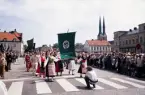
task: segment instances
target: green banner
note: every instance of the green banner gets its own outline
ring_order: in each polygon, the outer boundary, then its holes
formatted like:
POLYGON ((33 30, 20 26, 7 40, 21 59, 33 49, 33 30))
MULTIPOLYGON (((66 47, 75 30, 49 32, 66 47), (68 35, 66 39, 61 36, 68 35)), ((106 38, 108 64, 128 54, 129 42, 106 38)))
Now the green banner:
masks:
POLYGON ((74 58, 76 56, 75 53, 75 36, 76 32, 71 32, 67 33, 64 33, 58 34, 58 42, 59 48, 61 59, 65 59, 74 58))
POLYGON ((28 48, 26 49, 31 50, 32 50, 34 46, 34 42, 33 44, 34 40, 35 39, 29 39, 31 40, 27 40, 28 48))

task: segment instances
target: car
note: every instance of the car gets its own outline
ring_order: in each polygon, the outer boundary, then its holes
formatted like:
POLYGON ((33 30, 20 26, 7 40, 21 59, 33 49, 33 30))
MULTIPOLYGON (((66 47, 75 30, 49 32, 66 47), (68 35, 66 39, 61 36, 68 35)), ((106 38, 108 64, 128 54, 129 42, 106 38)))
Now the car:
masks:
POLYGON ((5 84, 3 83, 5 82, 0 81, 0 95, 8 95, 8 92, 5 84))

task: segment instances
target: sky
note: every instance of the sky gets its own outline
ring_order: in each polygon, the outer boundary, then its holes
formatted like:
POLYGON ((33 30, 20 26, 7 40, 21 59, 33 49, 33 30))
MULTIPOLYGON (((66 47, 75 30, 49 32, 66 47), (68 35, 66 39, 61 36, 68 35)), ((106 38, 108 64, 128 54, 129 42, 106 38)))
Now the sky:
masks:
POLYGON ((99 30, 99 16, 105 17, 106 29, 106 33, 108 37, 108 41, 113 40, 113 34, 115 31, 132 29, 142 23, 145 23, 145 0, 0 0, 0 27, 1 31, 5 31, 4 30, 8 31, 12 30, 17 29, 18 32, 22 32, 23 34, 23 39, 25 43, 29 39, 33 38, 36 43, 36 47, 41 46, 44 44, 51 45, 58 42, 58 38, 57 34, 60 33, 64 33, 68 31, 72 32, 76 31, 76 37, 75 42, 78 43, 85 43, 86 40, 95 39, 97 39, 97 37, 99 30))

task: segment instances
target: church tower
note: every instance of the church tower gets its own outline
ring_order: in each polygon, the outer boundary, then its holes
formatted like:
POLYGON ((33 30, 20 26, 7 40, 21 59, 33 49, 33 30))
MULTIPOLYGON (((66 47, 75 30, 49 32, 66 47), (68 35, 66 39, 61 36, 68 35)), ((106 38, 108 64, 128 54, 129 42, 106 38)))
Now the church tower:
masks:
POLYGON ((98 36, 98 40, 102 40, 102 35, 103 37, 102 33, 102 29, 101 22, 101 17, 99 17, 99 31, 98 36))
POLYGON ((105 20, 103 16, 103 40, 107 40, 107 37, 105 29, 105 20))
POLYGON ((99 19, 99 27, 98 40, 107 40, 107 37, 105 29, 105 20, 103 16, 103 25, 102 27, 101 16, 99 19))

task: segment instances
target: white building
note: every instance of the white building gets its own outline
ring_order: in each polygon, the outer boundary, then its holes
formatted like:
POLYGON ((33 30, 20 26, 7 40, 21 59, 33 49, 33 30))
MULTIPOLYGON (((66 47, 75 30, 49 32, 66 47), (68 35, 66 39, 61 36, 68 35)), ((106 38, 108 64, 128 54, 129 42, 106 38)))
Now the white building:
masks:
POLYGON ((22 38, 22 33, 18 33, 16 30, 16 28, 14 31, 6 32, 7 31, 1 32, 0 33, 0 44, 4 44, 2 45, 4 46, 6 51, 8 50, 9 51, 13 51, 20 55, 22 55, 24 52, 24 46, 22 38))
POLYGON ((110 53, 111 51, 111 44, 106 40, 87 40, 85 43, 84 47, 84 51, 85 51, 89 53, 110 53))

